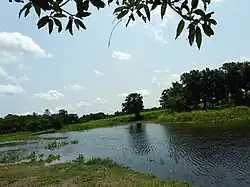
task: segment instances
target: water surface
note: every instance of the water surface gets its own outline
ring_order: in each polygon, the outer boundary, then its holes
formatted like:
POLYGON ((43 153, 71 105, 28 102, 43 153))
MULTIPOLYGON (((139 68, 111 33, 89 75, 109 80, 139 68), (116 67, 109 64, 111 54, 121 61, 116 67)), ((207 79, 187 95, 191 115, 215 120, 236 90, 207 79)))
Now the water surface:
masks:
MULTIPOLYGON (((220 128, 216 127, 212 128, 176 128, 155 124, 143 124, 141 125, 123 126, 108 128, 96 129, 83 132, 74 132, 58 133, 41 135, 41 137, 67 137, 66 141, 75 140, 79 140, 78 144, 64 146, 58 149, 50 151, 44 148, 49 140, 43 140, 25 141, 20 144, 16 143, 0 144, 0 156, 6 154, 11 151, 24 157, 33 151, 46 154, 60 154, 61 158, 60 162, 64 162, 74 160, 80 152, 87 158, 95 157, 110 158, 121 164, 128 166, 140 172, 147 172, 162 178, 167 178, 190 182, 196 186, 213 187, 250 187, 250 126, 238 128, 220 128)), ((57 140, 61 142, 66 140, 57 140)))

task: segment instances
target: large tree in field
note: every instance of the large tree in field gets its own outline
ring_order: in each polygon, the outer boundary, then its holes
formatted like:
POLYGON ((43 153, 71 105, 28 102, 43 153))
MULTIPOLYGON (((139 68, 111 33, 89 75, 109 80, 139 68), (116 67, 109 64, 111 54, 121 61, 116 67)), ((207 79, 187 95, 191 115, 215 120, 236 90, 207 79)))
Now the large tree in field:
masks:
POLYGON ((122 19, 126 19, 126 26, 137 18, 142 19, 145 23, 151 21, 151 12, 157 8, 160 8, 161 12, 161 19, 163 19, 167 9, 171 9, 174 12, 179 15, 180 19, 176 31, 176 38, 180 36, 184 28, 188 30, 188 34, 187 38, 191 46, 195 42, 198 48, 200 48, 202 43, 202 30, 207 37, 214 35, 212 27, 217 24, 216 20, 212 18, 214 11, 208 12, 207 10, 212 0, 106 0, 106 4, 103 0, 9 0, 9 2, 25 3, 25 4, 19 13, 19 18, 23 12, 25 17, 29 14, 31 9, 35 11, 39 18, 37 24, 38 30, 48 24, 48 32, 51 34, 55 26, 60 33, 63 29, 62 20, 67 20, 65 28, 73 36, 73 25, 75 25, 77 29, 86 29, 86 25, 84 24, 85 18, 91 15, 91 10, 95 6, 98 10, 103 8, 108 4, 110 7, 110 4, 114 5, 114 9, 113 13, 117 20, 117 25, 122 19), (72 11, 72 7, 76 8, 72 11))
POLYGON ((143 103, 143 96, 142 98, 141 94, 137 93, 133 93, 129 94, 125 99, 125 101, 126 102, 122 103, 122 112, 124 112, 128 114, 135 114, 136 118, 137 119, 141 119, 141 117, 140 113, 143 109, 144 108, 143 103))

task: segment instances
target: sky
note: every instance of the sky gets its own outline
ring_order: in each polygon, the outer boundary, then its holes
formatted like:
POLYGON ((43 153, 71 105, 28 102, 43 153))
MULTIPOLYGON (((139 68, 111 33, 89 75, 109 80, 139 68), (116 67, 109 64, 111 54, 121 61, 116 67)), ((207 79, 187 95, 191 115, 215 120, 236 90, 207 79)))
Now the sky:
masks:
MULTIPOLYGON (((18 13, 22 5, 11 3, 7 0, 1 0, 0 7, 0 116, 4 116, 10 113, 15 114, 26 114, 34 112, 41 113, 47 108, 52 112, 57 112, 62 108, 80 115, 92 112, 99 112, 112 113, 121 109, 121 104, 129 93, 137 92, 143 95, 145 108, 159 106, 159 98, 162 91, 170 86, 173 81, 178 81, 182 73, 193 69, 216 68, 226 62, 248 60, 250 53, 249 47, 250 39, 249 34, 250 26, 248 18, 250 17, 250 0, 237 1, 233 0, 213 0, 210 9, 215 11, 215 19, 219 22, 215 29, 215 36, 209 38, 204 36, 201 50, 197 50, 196 46, 190 47, 187 40, 187 30, 175 41, 176 28, 180 18, 168 9, 163 21, 160 17, 160 12, 158 8, 152 14, 152 21, 146 24, 138 19, 126 28, 124 22, 120 23, 113 33, 110 47, 108 47, 108 39, 114 24, 112 23, 114 18, 112 14, 114 7, 107 7, 99 11, 93 8, 93 14, 84 22, 88 29, 79 31, 74 27, 74 36, 64 31, 59 34, 55 30, 49 36, 47 28, 37 30, 36 23, 38 19, 33 10, 28 17, 18 19, 18 13)), ((69 10, 74 10, 72 6, 68 6, 69 10)))

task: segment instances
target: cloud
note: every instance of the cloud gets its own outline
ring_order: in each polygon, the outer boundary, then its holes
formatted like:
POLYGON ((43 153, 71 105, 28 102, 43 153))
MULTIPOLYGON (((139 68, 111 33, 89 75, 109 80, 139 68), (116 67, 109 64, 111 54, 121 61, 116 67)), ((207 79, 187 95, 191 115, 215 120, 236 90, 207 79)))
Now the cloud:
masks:
POLYGON ((47 58, 52 57, 52 55, 48 53, 32 40, 32 38, 28 36, 26 36, 18 32, 11 32, 13 33, 7 32, 0 32, 0 62, 5 62, 20 61, 23 57, 28 56, 32 56, 38 58, 47 58))
POLYGON ((132 56, 132 55, 126 52, 118 51, 113 51, 112 56, 114 58, 116 58, 120 60, 131 60, 132 56))
POLYGON ((96 69, 95 68, 94 73, 99 76, 103 76, 105 74, 101 72, 100 71, 96 69))
POLYGON ((99 97, 97 97, 94 102, 97 103, 104 104, 108 104, 108 101, 99 97))
POLYGON ((58 100, 64 96, 64 95, 56 90, 50 90, 46 92, 35 93, 33 96, 34 98, 38 98, 46 100, 58 100))
POLYGON ((81 102, 76 103, 77 107, 80 107, 78 108, 83 107, 90 107, 92 105, 84 101, 79 101, 81 102))
POLYGON ((66 105, 68 106, 61 107, 57 107, 55 108, 57 112, 58 111, 62 109, 69 111, 67 112, 71 112, 75 111, 75 108, 71 105, 66 105))
POLYGON ((180 80, 180 75, 175 73, 173 74, 169 74, 161 76, 155 76, 153 77, 151 82, 153 83, 151 84, 154 84, 159 87, 170 87, 172 84, 172 82, 175 82, 180 80))
POLYGON ((73 85, 64 86, 65 89, 70 90, 79 91, 77 90, 82 90, 85 88, 79 85, 75 84, 73 85))
POLYGON ((25 90, 20 86, 8 84, 6 85, 0 85, 0 95, 11 95, 25 93, 25 90))
POLYGON ((6 80, 10 80, 16 84, 19 84, 25 81, 31 80, 30 79, 30 77, 26 74, 25 73, 22 77, 18 77, 9 75, 9 73, 7 73, 7 72, 4 68, 0 66, 0 77, 2 77, 6 79, 6 80))
POLYGON ((131 93, 138 93, 142 95, 143 97, 147 97, 151 94, 150 93, 148 90, 144 89, 140 90, 139 90, 127 93, 126 92, 118 94, 119 97, 126 97, 131 93))
POLYGON ((168 69, 162 70, 157 69, 153 71, 155 72, 153 73, 168 73, 170 71, 168 69))
MULTIPOLYGON (((245 56, 240 56, 240 61, 250 61, 250 58, 245 56)), ((0 72, 0 74, 1 74, 1 73, 0 72)))

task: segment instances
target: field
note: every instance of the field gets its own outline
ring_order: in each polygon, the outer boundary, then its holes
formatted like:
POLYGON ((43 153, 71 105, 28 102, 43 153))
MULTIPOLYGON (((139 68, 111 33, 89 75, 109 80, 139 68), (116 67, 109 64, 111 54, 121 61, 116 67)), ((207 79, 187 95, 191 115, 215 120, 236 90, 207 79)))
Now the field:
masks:
POLYGON ((146 174, 141 174, 134 171, 126 167, 121 166, 116 164, 109 160, 94 159, 87 162, 66 163, 49 166, 44 166, 37 164, 21 164, 4 166, 0 166, 0 186, 19 187, 37 187, 42 186, 59 187, 74 187, 78 186, 95 187, 101 186, 112 187, 116 187, 118 186, 123 187, 127 186, 150 187, 154 186, 169 187, 185 187, 192 186, 189 184, 175 181, 171 180, 162 180, 146 174))

